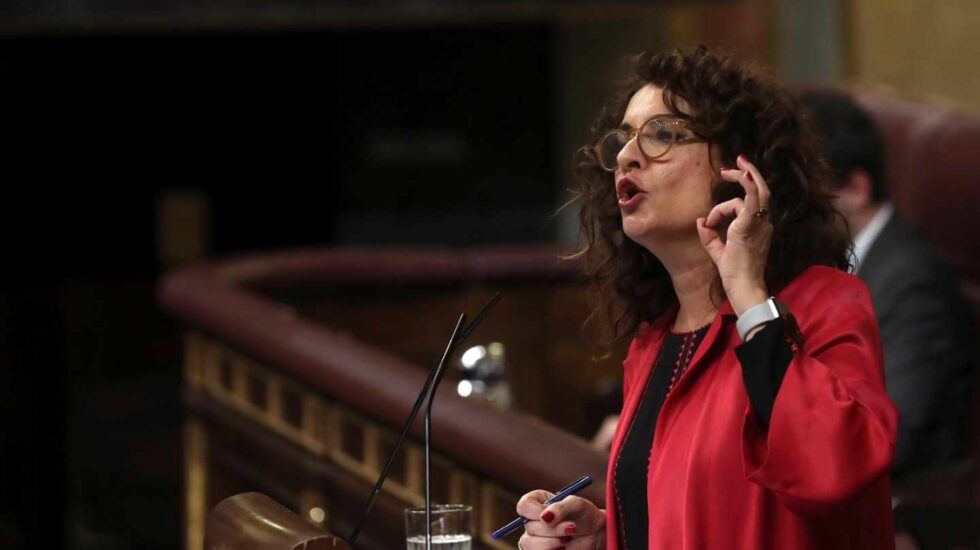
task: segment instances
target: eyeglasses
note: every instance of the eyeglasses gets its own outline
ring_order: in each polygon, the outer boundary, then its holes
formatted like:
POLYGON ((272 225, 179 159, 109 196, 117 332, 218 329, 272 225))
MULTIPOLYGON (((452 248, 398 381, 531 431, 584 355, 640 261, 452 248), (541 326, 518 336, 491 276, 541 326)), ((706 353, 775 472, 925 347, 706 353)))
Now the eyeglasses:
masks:
POLYGON ((679 119, 665 115, 658 115, 645 122, 639 129, 629 130, 615 129, 608 132, 598 141, 594 148, 597 157, 603 169, 612 172, 618 168, 618 155, 631 140, 636 138, 638 147, 643 155, 649 160, 661 158, 676 144, 684 144, 703 141, 690 127, 684 120, 679 119))

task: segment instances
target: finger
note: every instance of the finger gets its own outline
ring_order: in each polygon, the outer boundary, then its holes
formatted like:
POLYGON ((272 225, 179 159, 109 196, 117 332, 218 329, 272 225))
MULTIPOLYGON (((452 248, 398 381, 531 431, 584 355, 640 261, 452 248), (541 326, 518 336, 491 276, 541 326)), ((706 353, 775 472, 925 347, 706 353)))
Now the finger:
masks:
POLYGON ((556 526, 556 531, 565 536, 570 536, 590 534, 591 530, 587 526, 581 530, 575 522, 569 521, 565 521, 556 526))
POLYGON ((591 534, 595 531, 587 523, 583 522, 583 528, 579 527, 578 523, 570 521, 562 521, 550 526, 540 521, 529 521, 525 526, 525 532, 531 535, 542 537, 556 537, 560 538, 564 537, 581 536, 591 534))
POLYGON ((725 180, 739 183, 745 192, 745 207, 752 212, 758 210, 760 202, 759 192, 759 188, 755 181, 751 171, 745 170, 725 170, 721 175, 725 180))
POLYGON ((771 194, 767 183, 758 168, 744 155, 738 155, 737 164, 740 168, 748 173, 751 181, 755 183, 758 190, 759 202, 758 204, 760 208, 768 208, 771 194))
POLYGON ((532 535, 526 532, 519 539, 520 547, 526 550, 548 550, 561 548, 573 539, 570 537, 544 537, 532 535))
POLYGON ((714 262, 724 254, 724 244, 719 233, 716 229, 705 226, 705 218, 697 218, 697 230, 702 244, 708 253, 714 262))
POLYGON ((723 179, 730 182, 737 182, 745 175, 745 171, 739 169, 727 168, 723 168, 720 170, 720 174, 723 179))
POLYGON ((753 176, 753 172, 748 170, 732 169, 723 168, 720 173, 723 180, 739 184, 745 192, 746 207, 752 212, 754 212, 768 204, 769 197, 768 190, 760 176, 753 176), (762 181, 761 185, 758 184, 762 181))
POLYGON ((524 524, 524 532, 535 537, 548 537, 552 538, 564 535, 564 533, 559 533, 555 525, 549 525, 543 521, 533 520, 524 524))
POLYGON ((553 521, 549 522, 560 534, 587 534, 595 532, 598 524, 597 519, 599 513, 597 507, 589 500, 574 495, 559 502, 549 505, 543 514, 554 513, 553 521), (568 530, 569 524, 574 524, 573 531, 568 530))
POLYGON ((524 524, 524 532, 532 536, 548 538, 561 538, 577 534, 579 530, 577 525, 567 521, 557 522, 553 525, 549 525, 542 521, 530 521, 524 524), (567 528, 570 524, 575 526, 571 529, 567 528))
POLYGON ((734 198, 714 206, 706 218, 704 225, 710 228, 716 228, 724 218, 735 218, 744 208, 744 201, 740 198, 734 198))
POLYGON ((529 519, 538 519, 546 506, 545 501, 553 496, 553 493, 543 490, 537 490, 524 494, 517 503, 516 510, 519 515, 529 519))

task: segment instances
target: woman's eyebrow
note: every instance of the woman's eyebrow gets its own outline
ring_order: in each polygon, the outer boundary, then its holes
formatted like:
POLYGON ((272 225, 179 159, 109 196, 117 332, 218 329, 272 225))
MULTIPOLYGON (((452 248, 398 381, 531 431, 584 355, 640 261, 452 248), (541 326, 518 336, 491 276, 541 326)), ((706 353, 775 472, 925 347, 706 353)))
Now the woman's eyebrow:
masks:
MULTIPOLYGON (((644 124, 649 121, 655 118, 662 117, 679 118, 674 113, 667 112, 663 113, 659 113, 652 115, 645 120, 644 124)), ((619 128, 625 131, 629 131, 634 128, 628 123, 624 121, 621 124, 619 128)))

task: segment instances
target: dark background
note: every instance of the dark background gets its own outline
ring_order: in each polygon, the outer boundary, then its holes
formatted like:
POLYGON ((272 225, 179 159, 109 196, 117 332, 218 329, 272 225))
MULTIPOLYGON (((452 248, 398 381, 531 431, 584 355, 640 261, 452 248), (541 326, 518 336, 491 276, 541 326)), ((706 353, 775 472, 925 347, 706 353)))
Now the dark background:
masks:
POLYGON ((0 38, 0 114, 6 145, 2 145, 4 265, 0 295, 0 467, 0 544, 6 547, 171 548, 180 547, 180 341, 178 328, 154 307, 154 283, 169 266, 160 258, 157 216, 161 196, 185 189, 206 200, 209 229, 207 254, 219 256, 245 251, 312 245, 436 244, 448 246, 555 239, 556 229, 548 217, 561 197, 554 172, 554 69, 550 61, 551 28, 544 23, 519 22, 511 24, 276 30, 153 32, 37 32, 0 38))

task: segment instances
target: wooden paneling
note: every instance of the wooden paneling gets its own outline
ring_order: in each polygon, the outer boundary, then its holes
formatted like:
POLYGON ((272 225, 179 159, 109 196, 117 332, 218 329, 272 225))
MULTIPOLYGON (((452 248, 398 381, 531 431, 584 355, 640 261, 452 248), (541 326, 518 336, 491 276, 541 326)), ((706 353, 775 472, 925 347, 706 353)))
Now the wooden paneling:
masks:
POLYGON ((848 3, 848 70, 850 79, 864 86, 889 88, 905 97, 916 97, 955 105, 973 112, 980 112, 980 72, 975 69, 975 60, 980 57, 980 4, 974 0, 946 0, 939 2, 928 0, 856 0, 848 3))
MULTIPOLYGON (((390 428, 309 390, 271 367, 265 366, 201 334, 192 331, 186 339, 186 393, 190 414, 185 426, 185 507, 186 543, 188 550, 202 549, 205 512, 227 496, 243 491, 258 490, 272 496, 313 524, 344 535, 356 518, 392 449, 397 436, 390 428), (302 412, 300 425, 286 416, 287 403, 299 401, 302 412), (348 487, 338 487, 332 478, 348 477, 348 487), (230 383, 222 375, 226 365, 232 365, 230 383)), ((474 505, 475 548, 514 548, 510 542, 491 541, 488 534, 511 519, 518 494, 486 477, 462 467, 450 458, 435 452, 432 459, 433 501, 474 505)), ((391 517, 393 508, 423 505, 424 498, 422 449, 416 442, 408 442, 383 489, 389 504, 384 533, 374 533, 377 540, 364 546, 382 548, 401 537, 402 525, 391 517)))

